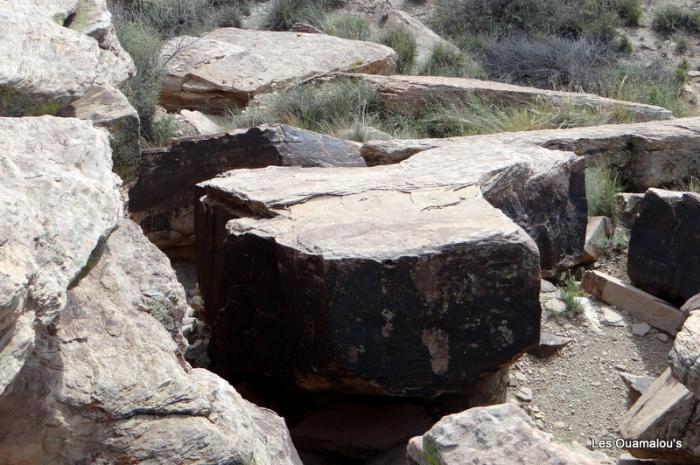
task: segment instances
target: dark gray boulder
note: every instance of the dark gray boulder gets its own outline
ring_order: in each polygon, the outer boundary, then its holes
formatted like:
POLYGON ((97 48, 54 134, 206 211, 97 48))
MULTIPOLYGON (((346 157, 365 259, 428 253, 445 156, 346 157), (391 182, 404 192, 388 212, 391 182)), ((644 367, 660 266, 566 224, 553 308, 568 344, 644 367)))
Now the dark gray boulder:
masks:
POLYGON ((650 293, 677 303, 681 304, 700 292, 700 195, 687 192, 677 192, 654 189, 649 189, 642 201, 637 219, 632 230, 629 247, 628 268, 629 277, 634 285, 650 293))

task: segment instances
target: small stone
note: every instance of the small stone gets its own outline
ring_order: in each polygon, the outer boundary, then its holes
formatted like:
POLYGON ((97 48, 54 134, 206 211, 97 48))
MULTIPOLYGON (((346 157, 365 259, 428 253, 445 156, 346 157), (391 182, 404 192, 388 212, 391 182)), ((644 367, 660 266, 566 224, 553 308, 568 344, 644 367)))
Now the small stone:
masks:
POLYGON ((554 427, 558 429, 567 429, 567 425, 563 422, 559 421, 554 423, 554 427))
POLYGON ((544 430, 545 426, 545 424, 543 420, 539 419, 537 419, 535 423, 536 423, 536 425, 539 429, 544 430))
POLYGON ((595 382, 591 382, 591 384, 592 386, 597 387, 601 386, 601 383, 600 382, 594 381, 595 382))
POLYGON ((522 382, 526 382, 527 380, 527 378, 523 373, 518 371, 519 372, 516 372, 514 376, 518 381, 522 382))
POLYGON ((623 381, 630 391, 633 399, 639 398, 650 385, 654 382, 655 378, 650 376, 644 376, 634 375, 630 373, 622 372, 621 371, 620 375, 623 381))
POLYGON ((604 307, 602 310, 603 314, 603 324, 610 326, 617 327, 625 327, 626 324, 622 315, 608 307, 604 307))
POLYGON ((656 334, 656 337, 659 341, 666 342, 669 340, 669 336, 666 334, 661 332, 656 334))
POLYGON ((526 387, 521 387, 515 394, 516 398, 524 402, 531 402, 533 397, 533 393, 531 389, 526 387))
POLYGON ((553 298, 545 302, 543 305, 546 311, 554 315, 559 315, 565 313, 567 309, 565 304, 562 300, 557 298, 553 298))
POLYGON ((649 333, 650 329, 651 331, 651 326, 644 322, 640 322, 642 323, 637 323, 632 325, 631 327, 631 331, 633 335, 640 337, 642 337, 649 333))
POLYGON ((541 280, 541 292, 544 293, 548 293, 557 292, 557 289, 558 290, 556 286, 550 282, 545 280, 541 280))
POLYGON ((553 334, 543 332, 540 336, 539 344, 528 351, 531 354, 541 358, 545 358, 551 356, 571 342, 570 338, 558 336, 553 334))

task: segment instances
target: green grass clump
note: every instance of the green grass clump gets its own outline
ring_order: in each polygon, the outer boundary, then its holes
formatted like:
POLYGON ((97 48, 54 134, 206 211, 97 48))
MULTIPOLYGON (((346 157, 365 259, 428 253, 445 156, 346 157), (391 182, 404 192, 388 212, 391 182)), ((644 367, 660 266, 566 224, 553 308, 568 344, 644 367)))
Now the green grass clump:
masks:
POLYGON ((399 74, 406 74, 410 73, 414 65, 417 52, 417 44, 414 35, 407 29, 403 27, 398 27, 387 32, 382 38, 381 43, 390 47, 396 51, 397 57, 396 69, 399 74))
POLYGON ((343 6, 346 2, 343 0, 274 0, 272 6, 262 24, 263 28, 271 30, 289 30, 295 23, 306 23, 318 27, 322 27, 325 19, 325 13, 330 10, 343 6))
POLYGON ((611 218, 616 225, 619 219, 619 207, 614 196, 623 191, 622 175, 614 169, 601 166, 595 166, 586 169, 586 193, 588 201, 588 212, 589 216, 605 216, 611 218))
POLYGON ((431 51, 429 59, 419 73, 420 75, 439 76, 457 77, 484 78, 486 77, 484 70, 477 64, 465 53, 455 49, 439 44, 431 51))
POLYGON ((642 13, 642 9, 639 0, 617 0, 614 5, 620 18, 624 21, 625 25, 630 26, 638 26, 642 13))
POLYGON ((652 24, 653 29, 658 32, 664 34, 669 34, 684 31, 691 33, 700 33, 700 12, 696 12, 688 9, 673 5, 669 5, 659 9, 655 12, 652 24))
POLYGON ((130 54, 134 61, 137 73, 126 82, 123 89, 124 93, 139 114, 142 134, 146 140, 150 140, 154 133, 154 120, 163 78, 163 71, 160 61, 160 53, 163 42, 158 32, 140 22, 130 22, 123 24, 117 29, 120 41, 125 50, 130 54))
POLYGON ((371 38, 372 32, 369 22, 364 18, 360 16, 351 14, 343 14, 339 15, 332 15, 325 19, 321 27, 324 33, 335 36, 347 39, 368 41, 371 38))
POLYGON ((564 302, 566 309, 562 316, 578 315, 583 312, 583 306, 578 302, 577 298, 584 296, 584 293, 579 286, 575 279, 571 274, 567 274, 560 284, 559 286, 560 298, 564 302))

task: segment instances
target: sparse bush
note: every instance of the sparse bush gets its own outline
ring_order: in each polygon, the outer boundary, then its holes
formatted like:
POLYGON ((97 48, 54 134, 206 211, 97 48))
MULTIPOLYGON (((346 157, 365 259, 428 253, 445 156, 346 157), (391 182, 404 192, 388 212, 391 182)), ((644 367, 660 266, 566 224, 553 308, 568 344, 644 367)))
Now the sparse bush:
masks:
POLYGON ((551 35, 573 38, 586 34, 591 34, 598 39, 605 40, 614 38, 617 14, 609 0, 561 0, 555 1, 539 0, 444 0, 437 5, 435 22, 439 29, 450 35, 457 35, 466 31, 504 36, 520 33, 536 36, 551 35))
POLYGON ((372 33, 369 22, 364 18, 360 16, 351 14, 329 16, 323 23, 322 28, 325 33, 331 35, 343 38, 355 40, 369 40, 372 33))
POLYGON ((642 11, 639 0, 616 0, 614 6, 618 14, 624 21, 627 26, 638 26, 642 11))
POLYGON ((600 82, 595 85, 588 86, 587 90, 607 97, 659 106, 672 110, 675 116, 679 117, 690 115, 689 105, 681 98, 680 93, 682 85, 677 79, 674 71, 659 63, 653 63, 648 65, 620 64, 606 71, 605 75, 600 78, 600 82))
POLYGON ((618 48, 620 52, 627 54, 631 54, 634 50, 632 43, 627 35, 621 35, 620 38, 619 42, 619 46, 618 48))
POLYGON ((510 82, 544 88, 565 88, 574 90, 588 87, 588 83, 597 81, 603 70, 609 67, 615 58, 613 52, 607 44, 587 38, 581 38, 573 40, 558 37, 532 38, 517 36, 485 43, 477 55, 489 78, 499 81, 510 82))
POLYGON ((267 29, 274 30, 287 30, 297 23, 307 23, 318 27, 322 27, 325 17, 325 11, 343 6, 346 2, 343 0, 274 0, 272 6, 264 20, 262 26, 267 29))
POLYGON ((142 134, 146 139, 150 139, 153 134, 153 122, 159 97, 163 75, 159 57, 162 45, 162 41, 158 32, 141 23, 135 22, 129 22, 121 25, 118 29, 119 39, 123 47, 133 58, 137 73, 126 82, 123 89, 124 93, 137 111, 140 117, 142 134))
POLYGON ((700 33, 700 12, 696 12, 673 5, 668 5, 657 10, 654 15, 652 26, 654 30, 660 33, 667 34, 675 33, 680 31, 684 31, 692 33, 700 33))
POLYGON ((576 315, 583 312, 583 308, 577 299, 584 296, 584 294, 573 276, 569 272, 559 285, 560 298, 565 303, 566 311, 561 315, 566 316, 576 315))
POLYGON ((674 191, 675 190, 686 192, 700 193, 700 178, 693 176, 688 177, 688 178, 676 181, 675 186, 672 186, 674 191))
POLYGON ((410 72, 414 64, 417 51, 417 44, 414 36, 409 30, 403 27, 398 27, 387 32, 380 42, 390 47, 395 50, 398 56, 396 66, 398 74, 406 74, 410 72))
POLYGON ((249 127, 264 123, 278 122, 312 130, 333 133, 337 130, 350 127, 356 122, 374 121, 381 109, 379 98, 375 90, 365 83, 349 80, 343 80, 319 86, 310 86, 298 87, 276 95, 264 104, 254 104, 244 111, 234 111, 231 120, 233 127, 249 127))
POLYGON ((439 44, 431 51, 429 59, 419 74, 423 75, 478 78, 484 78, 486 75, 485 71, 466 54, 458 50, 439 44))
POLYGON ((688 47, 689 45, 687 37, 683 36, 684 35, 680 35, 676 38, 675 45, 675 49, 677 54, 684 54, 688 51, 688 47))
POLYGON ((614 169, 607 167, 595 166, 586 169, 586 192, 588 203, 588 212, 589 216, 606 216, 612 219, 616 225, 619 218, 619 210, 615 195, 623 191, 621 174, 614 169))
POLYGON ((158 147, 166 145, 168 141, 174 137, 176 131, 176 127, 174 119, 168 115, 162 117, 155 120, 151 125, 151 133, 146 144, 158 147))

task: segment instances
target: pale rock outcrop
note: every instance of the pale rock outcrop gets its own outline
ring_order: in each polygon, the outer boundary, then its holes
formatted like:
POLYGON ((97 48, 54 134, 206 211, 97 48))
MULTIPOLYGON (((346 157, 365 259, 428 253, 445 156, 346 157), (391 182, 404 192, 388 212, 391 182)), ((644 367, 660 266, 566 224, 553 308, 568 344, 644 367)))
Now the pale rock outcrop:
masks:
POLYGON ((211 32, 199 38, 187 36, 177 37, 165 43, 161 57, 166 69, 166 78, 161 93, 161 104, 168 109, 227 107, 235 104, 244 105, 257 95, 285 89, 309 80, 337 72, 358 72, 388 74, 394 70, 396 54, 391 48, 374 43, 349 40, 326 35, 294 32, 264 31, 223 28, 211 32))
POLYGON ((614 232, 614 226, 611 218, 600 216, 589 218, 585 238, 584 253, 581 260, 582 263, 587 263, 594 262, 601 258, 605 251, 608 247, 612 236, 614 232))
POLYGON ((39 331, 37 344, 31 357, 4 398, 0 399, 0 456, 9 464, 70 465, 88 460, 92 463, 204 464, 213 463, 281 465, 301 465, 283 421, 273 413, 244 401, 227 382, 204 370, 191 369, 182 358, 182 351, 168 333, 179 335, 179 326, 186 304, 182 287, 177 282, 167 258, 146 239, 136 225, 127 220, 109 238, 99 261, 76 286, 67 291, 67 305, 53 323, 39 331))
POLYGON ((681 304, 700 292, 700 195, 695 193, 649 189, 641 203, 638 216, 631 231, 627 268, 630 280, 636 286, 652 294, 681 304))
POLYGON ((96 86, 89 89, 82 97, 73 101, 58 114, 62 116, 69 116, 91 121, 98 126, 106 128, 109 132, 113 156, 113 170, 126 182, 134 181, 138 173, 140 154, 140 123, 138 114, 121 92, 111 87, 96 86))
POLYGON ((642 441, 637 443, 631 442, 628 449, 634 457, 664 460, 676 464, 696 464, 700 459, 700 400, 671 374, 672 370, 668 369, 649 386, 631 408, 620 427, 620 434, 623 439, 631 441, 642 441))
POLYGON ((396 29, 404 29, 410 32, 416 40, 416 53, 413 71, 418 72, 423 69, 428 62, 433 51, 437 47, 441 47, 459 53, 459 49, 454 45, 441 37, 420 21, 405 12, 400 10, 393 9, 381 14, 376 22, 378 28, 381 32, 386 33, 396 29))
POLYGON ((484 465, 512 465, 529 464, 552 465, 611 465, 613 462, 603 454, 591 452, 581 446, 576 447, 556 443, 546 434, 538 429, 524 411, 512 404, 503 404, 486 407, 480 407, 444 417, 422 436, 414 438, 410 441, 408 448, 408 457, 410 465, 463 465, 469 463, 484 465))
POLYGON ((4 217, 0 225, 0 305, 0 395, 6 390, 22 367, 34 344, 36 328, 49 325, 66 303, 66 290, 87 271, 99 253, 100 246, 115 226, 122 213, 122 203, 119 194, 119 179, 111 172, 111 155, 107 133, 93 128, 91 123, 78 120, 48 117, 30 118, 0 118, 0 144, 3 148, 0 158, 0 216, 4 217))
POLYGON ((200 254, 199 270, 207 270, 206 279, 199 280, 213 334, 211 353, 218 370, 229 373, 252 371, 272 374, 303 389, 428 396, 449 392, 464 392, 481 375, 494 372, 539 340, 539 279, 542 268, 553 274, 576 261, 582 250, 586 219, 582 161, 573 154, 535 147, 514 150, 504 144, 451 146, 421 153, 400 164, 369 168, 292 168, 270 167, 260 170, 235 170, 199 185, 198 241, 223 224, 228 224, 222 246, 200 254), (254 351, 260 346, 278 347, 282 350, 254 351))
POLYGON ((194 205, 196 184, 232 169, 257 168, 273 165, 294 166, 365 166, 357 144, 317 133, 284 125, 264 125, 257 127, 210 135, 188 137, 174 140, 169 147, 143 150, 138 180, 129 192, 130 201, 129 210, 133 219, 140 224, 147 236, 159 247, 172 253, 190 254, 194 243, 194 205))
POLYGON ((405 76, 395 75, 389 76, 355 75, 354 78, 368 83, 376 88, 385 107, 390 110, 399 110, 407 112, 418 112, 438 100, 463 100, 469 97, 484 98, 498 103, 509 104, 525 104, 543 101, 556 105, 574 105, 599 110, 629 112, 637 121, 646 121, 672 119, 673 115, 671 111, 661 107, 611 99, 591 94, 556 91, 515 85, 498 82, 464 78, 436 76, 405 76))
POLYGON ((677 334, 675 342, 669 356, 671 369, 675 377, 679 380, 690 390, 694 393, 696 397, 700 398, 700 311, 697 310, 690 313, 681 331, 677 334))
POLYGON ((120 46, 113 31, 111 24, 107 25, 109 14, 104 7, 104 2, 99 0, 80 2, 75 1, 47 2, 43 0, 1 0, 0 5, 0 30, 12 31, 12 35, 7 33, 0 42, 0 115, 11 116, 54 114, 73 99, 83 96, 94 85, 120 86, 134 71, 133 62, 120 46), (69 28, 71 20, 86 28, 83 32, 69 28), (97 38, 88 36, 88 32, 97 34, 97 38))

